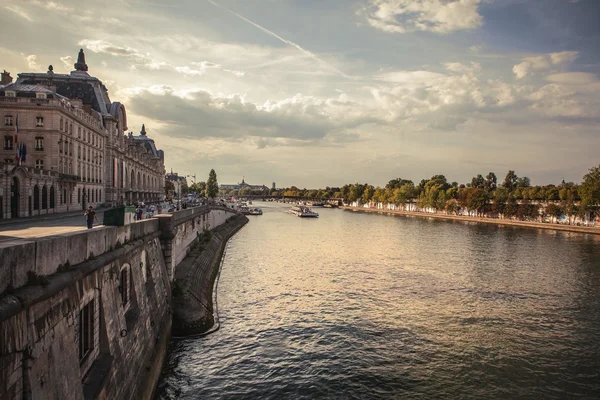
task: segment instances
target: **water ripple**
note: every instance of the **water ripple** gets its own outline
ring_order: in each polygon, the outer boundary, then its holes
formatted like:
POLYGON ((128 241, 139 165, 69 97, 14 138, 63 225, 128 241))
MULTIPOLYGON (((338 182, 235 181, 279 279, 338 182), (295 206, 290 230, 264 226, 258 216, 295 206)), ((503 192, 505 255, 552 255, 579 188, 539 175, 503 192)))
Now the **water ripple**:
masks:
POLYGON ((286 215, 280 206, 267 203, 262 216, 251 221, 230 243, 219 282, 220 330, 211 336, 173 342, 159 389, 158 399, 529 399, 600 398, 600 247, 595 237, 571 234, 356 213, 323 209, 319 220, 306 221, 286 215))

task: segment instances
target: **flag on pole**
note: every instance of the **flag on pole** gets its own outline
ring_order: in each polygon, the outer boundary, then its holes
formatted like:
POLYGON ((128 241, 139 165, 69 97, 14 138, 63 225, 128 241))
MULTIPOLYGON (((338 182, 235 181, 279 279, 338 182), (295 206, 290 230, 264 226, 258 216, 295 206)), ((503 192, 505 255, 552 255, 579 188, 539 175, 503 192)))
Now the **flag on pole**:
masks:
POLYGON ((21 163, 26 162, 26 157, 27 153, 26 144, 24 143, 22 143, 20 147, 20 161, 23 162, 21 163))
POLYGON ((18 140, 18 130, 19 132, 18 123, 18 114, 16 115, 15 126, 15 130, 14 143, 16 151, 15 161, 20 165, 21 165, 20 154, 20 148, 18 140))

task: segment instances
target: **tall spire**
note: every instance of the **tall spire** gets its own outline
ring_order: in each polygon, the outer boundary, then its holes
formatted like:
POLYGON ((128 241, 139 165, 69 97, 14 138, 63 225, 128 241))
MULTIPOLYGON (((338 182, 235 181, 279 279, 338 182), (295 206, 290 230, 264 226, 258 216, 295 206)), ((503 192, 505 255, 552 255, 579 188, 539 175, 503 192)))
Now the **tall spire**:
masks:
POLYGON ((77 59, 77 63, 74 64, 75 69, 78 71, 82 71, 86 72, 88 71, 88 67, 85 61, 85 55, 82 48, 81 48, 77 59))
POLYGON ((143 123, 140 133, 140 135, 145 136, 146 136, 146 133, 145 126, 143 123))

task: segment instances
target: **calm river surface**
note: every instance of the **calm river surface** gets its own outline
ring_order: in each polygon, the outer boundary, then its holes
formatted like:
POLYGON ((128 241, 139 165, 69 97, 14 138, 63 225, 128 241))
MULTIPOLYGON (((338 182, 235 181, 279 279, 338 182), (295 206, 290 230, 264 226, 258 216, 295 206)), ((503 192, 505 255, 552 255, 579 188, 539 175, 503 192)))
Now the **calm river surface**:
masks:
POLYGON ((319 219, 301 219, 284 213, 289 207, 276 203, 258 203, 265 215, 255 217, 229 242, 218 285, 218 305, 221 329, 208 337, 174 341, 159 388, 159 399, 510 399, 531 399, 600 398, 600 236, 374 214, 319 208, 319 219))

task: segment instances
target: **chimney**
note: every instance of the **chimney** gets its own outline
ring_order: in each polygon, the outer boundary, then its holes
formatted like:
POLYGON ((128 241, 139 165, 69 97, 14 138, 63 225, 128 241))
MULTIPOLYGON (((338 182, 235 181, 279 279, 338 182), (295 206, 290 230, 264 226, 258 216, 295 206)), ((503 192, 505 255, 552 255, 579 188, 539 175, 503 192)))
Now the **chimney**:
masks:
POLYGON ((0 74, 1 76, 0 85, 6 85, 12 83, 13 79, 10 75, 10 73, 5 70, 0 74))

